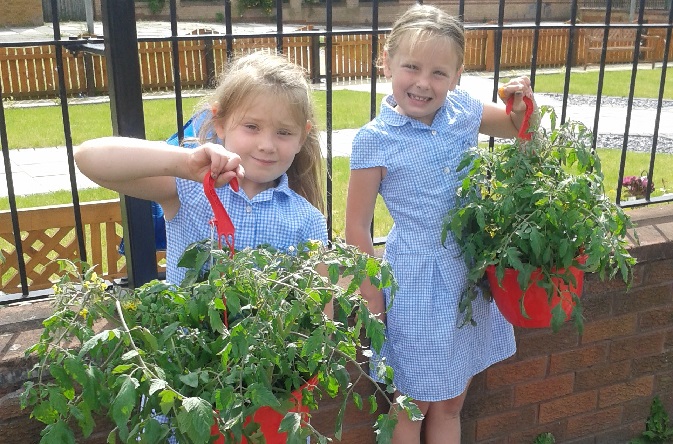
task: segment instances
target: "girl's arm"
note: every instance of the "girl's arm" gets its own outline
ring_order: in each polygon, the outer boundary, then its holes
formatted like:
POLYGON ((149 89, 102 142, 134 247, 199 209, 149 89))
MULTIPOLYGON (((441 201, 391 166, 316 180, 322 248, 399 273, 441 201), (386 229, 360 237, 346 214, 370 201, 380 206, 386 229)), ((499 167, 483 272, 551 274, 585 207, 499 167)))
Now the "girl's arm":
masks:
MULTIPOLYGON (((351 170, 347 199, 345 232, 346 242, 357 247, 362 251, 373 256, 374 250, 372 237, 370 232, 379 186, 383 176, 383 167, 351 170)), ((382 291, 365 281, 360 288, 362 296, 367 300, 369 309, 373 314, 378 315, 380 319, 385 320, 385 304, 382 291)))
POLYGON ((171 219, 178 211, 180 204, 177 193, 175 177, 193 180, 201 182, 206 172, 211 171, 217 178, 215 186, 222 186, 236 176, 243 174, 239 156, 225 150, 221 145, 206 144, 195 149, 188 149, 172 146, 165 143, 125 137, 106 137, 87 141, 75 148, 74 155, 78 167, 82 173, 103 187, 131 196, 156 202, 161 205, 167 218, 171 219))
POLYGON ((518 131, 522 124, 526 110, 526 105, 523 98, 525 96, 531 99, 536 108, 537 108, 528 77, 519 77, 512 80, 501 87, 502 94, 498 94, 503 102, 507 101, 512 94, 515 98, 511 113, 507 116, 504 104, 494 103, 485 103, 480 126, 480 133, 499 138, 513 138, 518 135, 518 131))

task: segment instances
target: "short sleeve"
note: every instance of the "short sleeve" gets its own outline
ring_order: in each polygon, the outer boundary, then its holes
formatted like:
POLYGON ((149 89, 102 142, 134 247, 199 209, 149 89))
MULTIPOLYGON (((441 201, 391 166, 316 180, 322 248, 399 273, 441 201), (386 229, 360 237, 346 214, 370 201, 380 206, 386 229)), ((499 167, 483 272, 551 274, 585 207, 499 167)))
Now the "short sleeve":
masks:
POLYGON ((375 120, 366 125, 357 132, 352 143, 352 149, 350 161, 350 167, 352 170, 378 167, 385 166, 385 156, 384 145, 376 134, 380 131, 378 124, 375 120))

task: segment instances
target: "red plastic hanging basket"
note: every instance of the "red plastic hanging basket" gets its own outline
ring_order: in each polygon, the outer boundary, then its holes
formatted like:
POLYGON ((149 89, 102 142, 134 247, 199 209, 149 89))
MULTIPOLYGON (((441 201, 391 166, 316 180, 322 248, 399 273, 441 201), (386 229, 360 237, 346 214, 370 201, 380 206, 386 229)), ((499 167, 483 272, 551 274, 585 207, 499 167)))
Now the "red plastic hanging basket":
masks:
MULTIPOLYGON (((560 303, 562 308, 566 314, 566 320, 569 319, 575 304, 571 295, 581 296, 583 288, 584 272, 574 267, 569 268, 576 281, 577 285, 566 285, 561 278, 551 278, 561 292, 561 296, 557 293, 552 296, 550 304, 546 290, 537 285, 541 275, 540 271, 535 271, 531 275, 529 288, 524 293, 521 289, 517 280, 519 271, 512 269, 507 269, 499 286, 494 266, 489 266, 486 271, 492 294, 498 308, 508 322, 515 326, 527 328, 545 328, 550 327, 552 316, 552 309, 560 303), (523 314, 520 305, 520 300, 524 297, 523 306, 528 317, 523 314)), ((578 259, 582 264, 587 257, 582 257, 578 259)))
MULTIPOLYGON (((287 435, 285 432, 281 433, 278 431, 282 420, 284 416, 270 407, 266 406, 257 410, 253 416, 246 419, 245 426, 252 420, 258 423, 265 439, 267 444, 286 444, 287 440, 287 435)), ((302 404, 302 393, 303 389, 313 390, 317 383, 317 378, 313 377, 307 383, 297 390, 291 393, 295 403, 295 407, 289 411, 308 415, 309 410, 308 407, 302 404)), ((211 436, 219 436, 213 444, 224 444, 224 437, 220 432, 216 421, 211 428, 211 436)), ((240 444, 247 444, 247 440, 243 438, 240 444)))

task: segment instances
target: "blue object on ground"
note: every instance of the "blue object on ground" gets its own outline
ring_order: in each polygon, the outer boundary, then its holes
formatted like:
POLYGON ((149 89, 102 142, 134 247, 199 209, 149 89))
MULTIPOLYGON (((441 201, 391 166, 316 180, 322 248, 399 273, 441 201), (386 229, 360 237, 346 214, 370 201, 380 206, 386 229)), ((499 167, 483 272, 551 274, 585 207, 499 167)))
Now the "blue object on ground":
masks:
MULTIPOLYGON (((166 250, 166 234, 164 214, 163 210, 159 204, 155 202, 151 202, 152 214, 155 236, 155 245, 157 250, 166 250)), ((124 240, 122 240, 118 248, 118 252, 121 256, 125 254, 124 240)))

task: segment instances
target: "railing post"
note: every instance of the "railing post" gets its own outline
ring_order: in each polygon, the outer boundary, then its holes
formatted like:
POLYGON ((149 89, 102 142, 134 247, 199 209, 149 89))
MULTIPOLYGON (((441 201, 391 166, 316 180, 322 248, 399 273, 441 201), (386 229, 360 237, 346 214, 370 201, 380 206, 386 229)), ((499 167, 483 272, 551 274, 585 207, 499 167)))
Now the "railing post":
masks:
POLYGON ((310 77, 313 84, 320 84, 320 35, 311 35, 310 38, 311 45, 310 46, 310 77))
MULTIPOLYGON (((102 17, 113 132, 117 136, 144 138, 145 134, 136 24, 134 4, 134 0, 102 0, 102 17)), ((158 277, 153 222, 150 201, 120 195, 127 267, 129 283, 130 287, 136 287, 158 277)))

